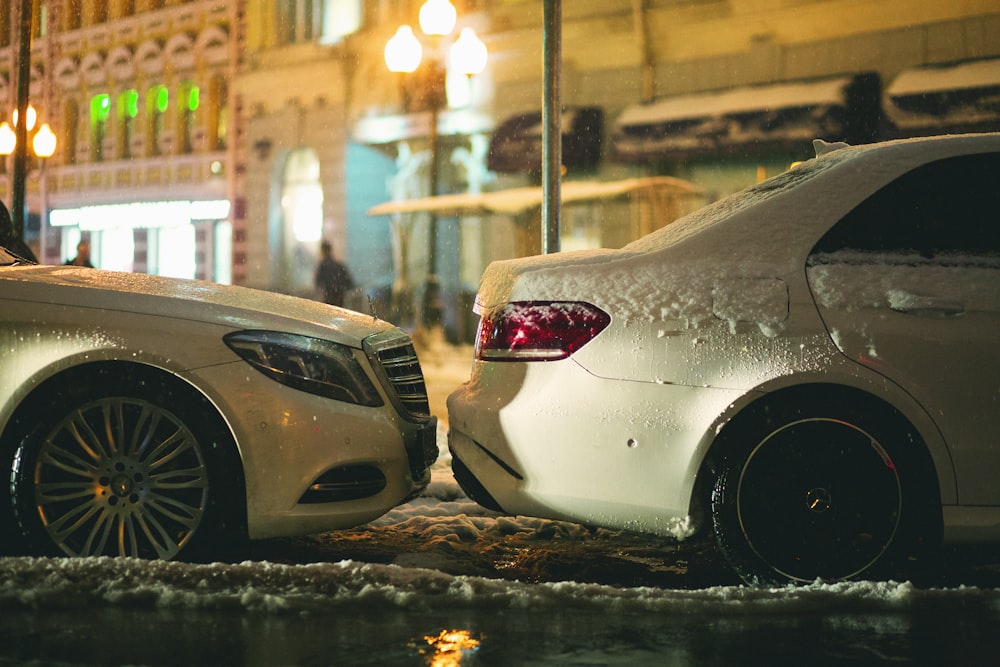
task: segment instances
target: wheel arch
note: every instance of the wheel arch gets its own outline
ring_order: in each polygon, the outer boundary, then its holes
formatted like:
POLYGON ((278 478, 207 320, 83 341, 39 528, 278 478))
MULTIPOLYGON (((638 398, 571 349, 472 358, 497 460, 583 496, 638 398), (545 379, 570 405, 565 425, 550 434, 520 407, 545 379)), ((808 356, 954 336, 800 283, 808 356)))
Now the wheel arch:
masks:
MULTIPOLYGON (((103 375, 110 381, 125 377, 141 382, 163 382, 164 390, 198 410, 198 417, 206 420, 227 470, 231 473, 239 509, 234 528, 245 534, 247 529, 247 507, 245 473, 236 437, 224 416, 211 399, 187 380, 159 367, 148 364, 121 360, 100 360, 72 366, 47 377, 21 399, 0 433, 0 460, 7 471, 15 451, 35 420, 50 407, 53 397, 68 387, 82 387, 103 375)), ((0 499, 10 498, 10 486, 4 483, 0 499)))
POLYGON ((907 451, 928 494, 926 509, 931 512, 929 530, 933 540, 940 542, 943 522, 942 497, 946 491, 954 494, 954 473, 949 457, 933 456, 931 442, 940 437, 935 428, 928 433, 927 428, 920 429, 907 414, 886 399, 860 387, 826 382, 812 382, 803 384, 784 386, 767 392, 746 394, 746 401, 734 403, 730 412, 720 419, 696 473, 691 500, 690 514, 694 517, 701 530, 707 530, 714 480, 726 458, 734 454, 741 445, 741 435, 753 424, 767 418, 766 414, 777 406, 797 406, 796 409, 818 401, 828 401, 855 406, 870 414, 890 420, 905 432, 901 435, 913 445, 907 451))

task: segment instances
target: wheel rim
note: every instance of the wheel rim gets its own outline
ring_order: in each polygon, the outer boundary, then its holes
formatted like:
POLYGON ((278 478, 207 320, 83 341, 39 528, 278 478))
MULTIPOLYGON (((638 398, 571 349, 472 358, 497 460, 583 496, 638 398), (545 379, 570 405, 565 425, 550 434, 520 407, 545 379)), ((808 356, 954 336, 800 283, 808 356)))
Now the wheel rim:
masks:
POLYGON ((891 458, 875 437, 854 425, 833 419, 809 419, 787 425, 771 433, 756 446, 743 468, 737 492, 737 510, 741 529, 752 551, 778 574, 796 581, 833 580, 853 577, 867 570, 887 551, 895 536, 902 507, 902 495, 898 472, 891 458))
POLYGON ((48 537, 65 553, 75 556, 128 556, 171 559, 191 540, 206 511, 209 487, 208 472, 199 443, 187 427, 170 412, 142 399, 106 398, 89 403, 67 415, 43 441, 34 470, 35 504, 48 537))

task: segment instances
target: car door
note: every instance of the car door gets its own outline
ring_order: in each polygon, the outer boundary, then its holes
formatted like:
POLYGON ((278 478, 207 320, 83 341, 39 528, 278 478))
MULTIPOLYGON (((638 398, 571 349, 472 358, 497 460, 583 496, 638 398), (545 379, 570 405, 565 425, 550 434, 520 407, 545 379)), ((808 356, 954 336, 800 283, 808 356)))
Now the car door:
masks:
POLYGON ((1000 153, 987 153, 936 160, 902 175, 857 206, 830 229, 813 250, 807 262, 807 276, 822 317, 835 343, 845 355, 893 380, 914 396, 936 423, 951 450, 956 471, 961 505, 1000 505, 1000 323, 1000 153))

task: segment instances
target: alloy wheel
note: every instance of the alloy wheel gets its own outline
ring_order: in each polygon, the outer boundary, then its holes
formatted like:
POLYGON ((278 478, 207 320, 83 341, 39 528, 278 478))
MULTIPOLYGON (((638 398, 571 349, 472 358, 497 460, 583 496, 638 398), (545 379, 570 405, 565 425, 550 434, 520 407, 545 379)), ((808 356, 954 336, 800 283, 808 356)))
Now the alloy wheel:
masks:
POLYGON ((784 425, 761 440, 746 459, 737 483, 736 494, 738 524, 751 551, 779 575, 798 581, 845 579, 861 573, 878 561, 895 539, 902 508, 902 487, 895 463, 877 439, 862 429, 847 422, 826 418, 812 418, 784 425))
POLYGON ((201 446, 184 422, 167 410, 141 398, 107 397, 85 404, 65 416, 41 442, 33 468, 34 502, 46 534, 59 549, 72 556, 132 556, 148 558, 172 559, 185 547, 201 524, 209 501, 209 477, 201 446))

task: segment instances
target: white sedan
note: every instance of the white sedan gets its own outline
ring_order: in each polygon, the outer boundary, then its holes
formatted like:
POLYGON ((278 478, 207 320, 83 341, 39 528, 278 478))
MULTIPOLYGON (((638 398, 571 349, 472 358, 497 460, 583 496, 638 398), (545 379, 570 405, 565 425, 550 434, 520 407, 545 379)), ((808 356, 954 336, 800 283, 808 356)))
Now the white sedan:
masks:
POLYGON ((376 318, 302 299, 236 287, 74 267, 26 265, 0 249, 0 466, 5 482, 0 498, 0 527, 6 552, 200 559, 215 557, 247 539, 315 533, 369 522, 412 496, 429 482, 429 467, 437 455, 435 428, 418 359, 407 333, 376 318))
POLYGON ((682 537, 709 528, 738 575, 754 584, 898 575, 896 567, 944 541, 1000 540, 1000 158, 1000 134, 915 139, 854 147, 817 143, 817 158, 703 209, 619 250, 585 251, 493 263, 485 272, 476 302, 481 318, 471 379, 448 398, 453 471, 470 497, 495 510, 682 537))

